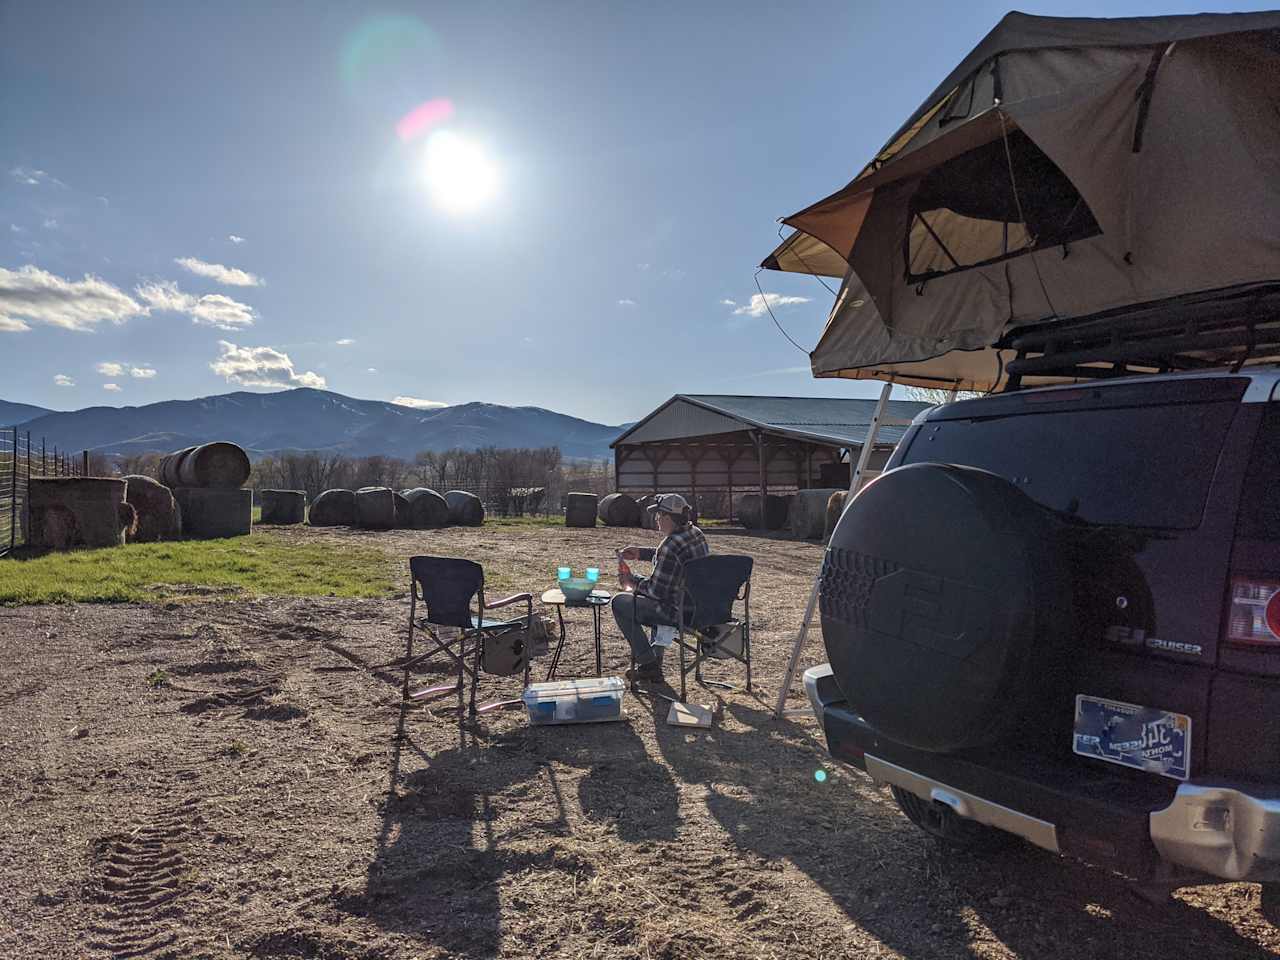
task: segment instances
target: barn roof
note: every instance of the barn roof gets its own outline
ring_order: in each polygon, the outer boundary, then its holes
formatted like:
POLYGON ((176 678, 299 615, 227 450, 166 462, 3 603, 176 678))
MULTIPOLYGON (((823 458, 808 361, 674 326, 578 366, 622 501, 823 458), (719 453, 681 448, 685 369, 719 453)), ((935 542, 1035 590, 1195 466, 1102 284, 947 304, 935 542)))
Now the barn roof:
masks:
MULTIPOLYGON (((611 445, 653 443, 751 430, 808 442, 841 447, 860 446, 865 442, 877 401, 873 399, 862 399, 680 394, 674 396, 617 438, 611 445)), ((930 404, 912 401, 889 401, 886 411, 890 417, 909 420, 930 404)), ((881 426, 876 444, 890 446, 897 443, 906 429, 901 426, 881 426)))

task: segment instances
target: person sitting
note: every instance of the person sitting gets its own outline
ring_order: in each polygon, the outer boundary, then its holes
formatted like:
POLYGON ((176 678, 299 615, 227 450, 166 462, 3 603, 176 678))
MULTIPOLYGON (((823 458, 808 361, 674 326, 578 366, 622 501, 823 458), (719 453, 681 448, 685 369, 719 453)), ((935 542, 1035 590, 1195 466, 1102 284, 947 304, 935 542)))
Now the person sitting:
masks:
POLYGON ((703 532, 690 521, 691 506, 680 494, 660 494, 648 509, 656 514, 656 525, 663 538, 656 549, 629 546, 618 553, 621 560, 653 561, 653 575, 647 578, 636 577, 620 570, 621 587, 626 591, 613 596, 612 610, 619 628, 630 644, 636 666, 635 670, 627 672, 627 680, 663 684, 662 665, 663 647, 651 644, 649 629, 658 626, 677 627, 677 604, 683 588, 685 563, 708 556, 710 549, 703 532))

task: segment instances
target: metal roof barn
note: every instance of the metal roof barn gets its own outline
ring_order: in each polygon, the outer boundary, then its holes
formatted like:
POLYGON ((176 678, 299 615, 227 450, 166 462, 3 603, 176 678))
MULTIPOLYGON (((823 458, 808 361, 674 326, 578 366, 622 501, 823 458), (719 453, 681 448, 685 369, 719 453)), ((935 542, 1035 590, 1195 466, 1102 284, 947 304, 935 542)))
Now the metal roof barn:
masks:
MULTIPOLYGON (((849 466, 866 440, 877 401, 870 399, 854 399, 680 394, 670 399, 613 441, 616 489, 626 493, 679 492, 687 496, 701 515, 734 518, 734 497, 747 493, 785 494, 804 489, 849 486, 849 466)), ((870 470, 879 470, 906 429, 900 426, 881 426, 872 455, 870 470)), ((886 414, 908 421, 930 405, 911 401, 889 401, 886 414)))

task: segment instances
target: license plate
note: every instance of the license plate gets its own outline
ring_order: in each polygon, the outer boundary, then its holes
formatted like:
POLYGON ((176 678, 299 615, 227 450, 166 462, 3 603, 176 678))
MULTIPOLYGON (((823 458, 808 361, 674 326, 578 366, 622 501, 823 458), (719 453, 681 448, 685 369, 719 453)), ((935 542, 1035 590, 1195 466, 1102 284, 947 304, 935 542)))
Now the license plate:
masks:
POLYGON ((1191 720, 1187 715, 1084 695, 1077 695, 1073 739, 1073 753, 1185 781, 1189 775, 1189 753, 1191 742, 1191 720))

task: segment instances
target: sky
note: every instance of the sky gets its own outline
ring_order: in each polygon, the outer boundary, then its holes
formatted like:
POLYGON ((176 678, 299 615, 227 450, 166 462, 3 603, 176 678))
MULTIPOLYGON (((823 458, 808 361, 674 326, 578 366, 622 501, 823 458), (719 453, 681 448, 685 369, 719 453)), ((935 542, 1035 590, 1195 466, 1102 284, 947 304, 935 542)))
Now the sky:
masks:
MULTIPOLYGON (((989 3, 536 2, 338 3, 72 3, 0 1, 0 398, 63 410, 305 386, 421 406, 475 401, 538 406, 608 424, 638 419, 677 392, 870 398, 876 383, 812 379, 806 354, 819 337, 834 297, 815 278, 755 270, 778 241, 778 220, 847 183, 919 103, 1008 10, 989 3), (762 289, 778 321, 804 350, 785 340, 761 305, 762 289)), ((1024 5, 1027 13, 1114 16, 1267 8, 1164 1, 1024 5)))

